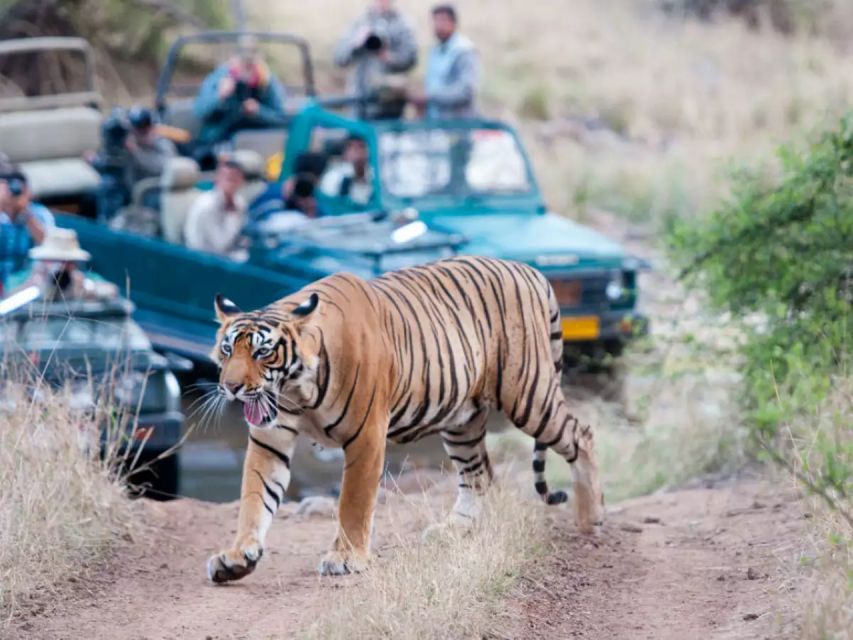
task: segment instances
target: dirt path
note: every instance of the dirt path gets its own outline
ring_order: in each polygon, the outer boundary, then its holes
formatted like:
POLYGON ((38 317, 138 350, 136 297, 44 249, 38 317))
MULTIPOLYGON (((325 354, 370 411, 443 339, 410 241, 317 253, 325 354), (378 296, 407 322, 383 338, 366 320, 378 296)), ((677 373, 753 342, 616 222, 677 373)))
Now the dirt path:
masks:
MULTIPOLYGON (((777 638, 779 599, 776 555, 790 549, 803 528, 804 515, 795 495, 761 483, 741 482, 645 497, 614 507, 600 535, 593 540, 573 534, 568 511, 559 511, 551 517, 553 551, 537 566, 531 567, 507 603, 507 638, 777 638)), ((287 504, 271 531, 269 551, 258 571, 243 582, 219 588, 206 583, 203 564, 209 552, 231 537, 237 507, 183 500, 150 506, 153 528, 117 554, 110 570, 93 583, 81 584, 78 597, 56 604, 54 609, 20 623, 11 630, 13 638, 112 640, 207 638, 214 639, 292 637, 328 612, 329 591, 351 583, 352 578, 319 580, 313 569, 333 531, 333 520, 325 514, 308 519, 294 515, 295 506, 287 504)), ((376 514, 377 552, 387 558, 393 557, 395 540, 416 539, 420 525, 417 514, 383 505, 376 514)), ((442 501, 450 495, 447 489, 435 488, 442 501)))
POLYGON ((621 504, 596 542, 554 534, 553 566, 540 567, 542 577, 527 579, 514 600, 519 622, 507 637, 672 639, 701 638, 780 638, 787 632, 779 614, 794 595, 779 588, 784 579, 779 574, 779 555, 792 554, 802 536, 805 517, 796 493, 754 482, 741 482, 718 487, 695 489, 646 497, 621 504))

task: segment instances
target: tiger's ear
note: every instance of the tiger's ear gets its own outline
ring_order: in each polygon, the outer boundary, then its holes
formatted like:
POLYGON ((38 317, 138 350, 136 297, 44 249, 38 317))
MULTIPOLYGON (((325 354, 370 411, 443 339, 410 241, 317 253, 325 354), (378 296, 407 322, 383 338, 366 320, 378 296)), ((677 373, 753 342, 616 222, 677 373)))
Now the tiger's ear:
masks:
POLYGON ((226 298, 220 294, 215 295, 215 309, 217 318, 220 323, 224 322, 231 316, 241 313, 241 309, 234 303, 230 299, 226 298))
POLYGON ((319 297, 317 293, 312 293, 309 298, 294 309, 291 314, 297 317, 304 317, 309 315, 317 308, 319 301, 319 297))

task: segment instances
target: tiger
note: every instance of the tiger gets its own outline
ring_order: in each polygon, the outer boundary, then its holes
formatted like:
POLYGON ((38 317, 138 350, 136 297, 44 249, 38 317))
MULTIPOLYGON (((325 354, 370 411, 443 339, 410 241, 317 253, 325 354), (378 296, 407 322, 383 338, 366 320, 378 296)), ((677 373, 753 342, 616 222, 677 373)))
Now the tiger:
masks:
POLYGON ((266 534, 287 491, 295 440, 300 434, 325 447, 342 447, 344 464, 334 540, 318 564, 319 575, 339 575, 363 571, 369 562, 373 516, 384 465, 385 442, 406 443, 437 433, 458 474, 457 496, 446 524, 463 526, 478 519, 482 496, 494 478, 485 443, 487 418, 491 410, 502 411, 516 427, 534 438, 533 466, 535 490, 547 505, 568 501, 565 491, 550 491, 544 477, 546 450, 551 449, 571 464, 574 518, 579 532, 593 533, 604 508, 590 425, 583 425, 571 414, 561 388, 563 349, 559 304, 544 274, 520 262, 463 255, 391 272, 369 280, 347 273, 335 273, 261 309, 245 313, 227 298, 217 294, 214 305, 219 325, 212 357, 220 368, 218 391, 228 400, 240 400, 249 433, 243 469, 237 531, 232 546, 208 559, 207 575, 214 584, 237 580, 253 572, 263 553, 266 534))

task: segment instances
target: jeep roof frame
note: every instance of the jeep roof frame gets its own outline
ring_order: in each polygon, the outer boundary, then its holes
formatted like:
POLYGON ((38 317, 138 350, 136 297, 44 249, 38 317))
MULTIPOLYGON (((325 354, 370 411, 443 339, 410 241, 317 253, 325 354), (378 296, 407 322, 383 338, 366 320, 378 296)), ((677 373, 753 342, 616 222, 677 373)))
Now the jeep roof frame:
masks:
POLYGON ((244 31, 229 31, 219 30, 201 32, 180 36, 173 42, 169 49, 158 79, 155 98, 155 107, 161 115, 165 110, 168 95, 181 50, 191 44, 221 44, 231 42, 237 43, 241 37, 249 37, 254 38, 260 43, 271 42, 291 45, 297 48, 301 56, 304 87, 306 97, 313 98, 316 94, 313 64, 310 53, 310 48, 307 40, 294 34, 282 32, 244 31))
POLYGON ((21 38, 0 41, 0 57, 22 54, 52 51, 73 51, 83 55, 85 91, 69 92, 45 95, 29 96, 0 97, 0 113, 31 110, 37 110, 81 106, 91 106, 99 110, 102 104, 102 97, 95 87, 94 54, 91 46, 84 38, 59 36, 21 38))

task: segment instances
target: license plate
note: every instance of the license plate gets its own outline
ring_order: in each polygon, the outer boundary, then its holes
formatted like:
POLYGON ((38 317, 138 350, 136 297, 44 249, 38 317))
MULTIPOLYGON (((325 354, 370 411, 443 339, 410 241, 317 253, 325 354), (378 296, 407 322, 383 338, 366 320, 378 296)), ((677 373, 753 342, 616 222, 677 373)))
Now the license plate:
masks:
POLYGON ((576 316, 562 319, 562 334, 564 340, 588 340, 597 339, 600 334, 600 324, 599 317, 595 316, 576 316))

